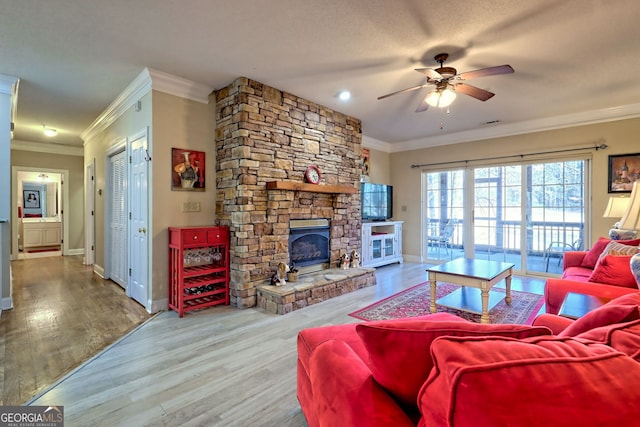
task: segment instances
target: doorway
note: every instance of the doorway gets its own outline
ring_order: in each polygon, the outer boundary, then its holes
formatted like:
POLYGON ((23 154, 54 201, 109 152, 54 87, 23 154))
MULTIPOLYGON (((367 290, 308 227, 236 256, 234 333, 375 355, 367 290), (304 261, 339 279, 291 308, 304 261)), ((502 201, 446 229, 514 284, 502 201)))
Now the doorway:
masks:
POLYGON ((64 208, 69 205, 68 176, 70 171, 66 170, 12 166, 12 229, 11 260, 40 257, 68 255, 68 241, 69 235, 68 216, 64 214, 64 208))

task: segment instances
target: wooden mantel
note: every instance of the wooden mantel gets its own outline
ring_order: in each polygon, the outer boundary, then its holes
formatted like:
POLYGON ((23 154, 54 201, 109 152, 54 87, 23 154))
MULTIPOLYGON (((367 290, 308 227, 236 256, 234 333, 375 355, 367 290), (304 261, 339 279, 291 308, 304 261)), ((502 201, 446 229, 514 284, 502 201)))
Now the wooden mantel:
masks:
POLYGON ((359 191, 354 187, 345 185, 328 185, 304 183, 291 181, 272 181, 266 183, 267 190, 279 190, 300 191, 320 193, 343 194, 354 194, 359 191))

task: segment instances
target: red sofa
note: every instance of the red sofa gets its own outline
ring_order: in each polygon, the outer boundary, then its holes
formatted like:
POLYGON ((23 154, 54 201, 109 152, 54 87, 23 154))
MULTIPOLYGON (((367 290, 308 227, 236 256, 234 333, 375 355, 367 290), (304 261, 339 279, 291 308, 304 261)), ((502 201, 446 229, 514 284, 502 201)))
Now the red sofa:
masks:
POLYGON ((640 291, 621 297, 575 321, 548 314, 540 315, 532 326, 475 324, 446 313, 409 319, 329 326, 302 330, 298 336, 298 399, 309 426, 474 426, 625 426, 638 425, 637 409, 640 405, 640 303, 640 291))
MULTIPOLYGON (((628 261, 624 261, 621 267, 612 265, 608 272, 615 272, 601 275, 603 281, 589 281, 600 255, 610 241, 605 238, 600 238, 589 251, 570 251, 564 253, 562 278, 547 278, 545 289, 545 313, 557 314, 568 292, 573 292, 611 299, 619 296, 638 291, 638 287, 629 267, 628 261)), ((640 240, 619 242, 633 246, 638 246, 640 240)))

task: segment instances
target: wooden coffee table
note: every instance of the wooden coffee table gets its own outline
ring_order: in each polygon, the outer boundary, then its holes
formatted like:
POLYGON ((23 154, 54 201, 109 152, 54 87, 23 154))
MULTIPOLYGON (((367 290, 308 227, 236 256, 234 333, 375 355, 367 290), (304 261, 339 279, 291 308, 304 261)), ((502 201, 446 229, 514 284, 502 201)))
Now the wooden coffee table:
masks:
POLYGON ((504 279, 506 284, 506 293, 504 297, 507 304, 511 304, 511 277, 514 264, 476 259, 460 258, 427 269, 431 290, 430 313, 436 313, 436 304, 480 314, 480 323, 489 323, 489 310, 504 298, 501 293, 490 291, 493 286, 504 279), (436 290, 438 280, 461 285, 461 288, 436 301, 436 290), (472 296, 473 292, 465 287, 479 288, 480 298, 472 296), (477 302, 481 302, 481 306, 477 308, 477 302))
POLYGON ((567 293, 558 313, 561 316, 572 319, 576 319, 583 316, 589 312, 604 305, 609 302, 611 298, 602 297, 570 292, 567 293))

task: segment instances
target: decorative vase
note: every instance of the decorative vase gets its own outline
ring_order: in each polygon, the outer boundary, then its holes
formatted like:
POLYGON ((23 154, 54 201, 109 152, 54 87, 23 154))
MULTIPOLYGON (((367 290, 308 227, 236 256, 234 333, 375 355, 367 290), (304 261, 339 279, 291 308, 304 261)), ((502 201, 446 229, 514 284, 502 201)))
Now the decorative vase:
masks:
POLYGON ((183 152, 184 162, 176 166, 175 170, 179 174, 182 188, 193 188, 194 185, 198 178, 196 169, 194 169, 190 162, 189 156, 191 152, 183 152))
POLYGON ((292 272, 291 271, 287 273, 287 280, 290 282, 296 282, 298 279, 299 272, 298 271, 292 272))

